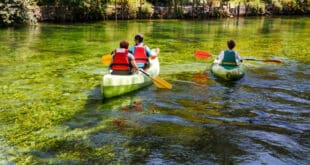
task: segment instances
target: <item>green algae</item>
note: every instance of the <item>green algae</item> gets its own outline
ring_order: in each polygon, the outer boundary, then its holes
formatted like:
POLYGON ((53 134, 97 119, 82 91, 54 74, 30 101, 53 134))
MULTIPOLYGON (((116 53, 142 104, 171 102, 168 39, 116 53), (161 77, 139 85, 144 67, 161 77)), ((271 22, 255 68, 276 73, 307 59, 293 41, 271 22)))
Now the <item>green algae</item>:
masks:
MULTIPOLYGON (((185 69, 189 69, 187 73, 201 70, 201 66, 183 68, 185 64, 202 65, 206 62, 211 62, 213 58, 201 61, 194 58, 194 51, 199 49, 208 51, 213 54, 217 54, 226 47, 226 40, 232 38, 236 40, 237 45, 236 50, 244 57, 249 56, 262 59, 271 58, 286 60, 293 60, 309 63, 309 44, 310 23, 309 18, 258 18, 256 19, 234 19, 199 21, 183 21, 175 20, 100 22, 91 24, 60 25, 42 24, 37 26, 17 29, 0 29, 0 76, 0 116, 1 130, 0 137, 4 147, 5 156, 0 155, 0 161, 29 164, 98 163, 145 163, 149 159, 150 149, 163 148, 160 144, 168 144, 170 140, 176 143, 195 143, 197 148, 200 143, 205 143, 204 151, 219 153, 221 145, 231 145, 237 147, 227 141, 216 147, 207 143, 219 140, 211 140, 203 142, 195 139, 201 132, 201 128, 185 127, 175 124, 160 123, 153 125, 141 119, 162 112, 170 116, 177 115, 186 117, 190 122, 219 124, 223 122, 213 119, 204 119, 197 115, 191 115, 192 113, 216 116, 221 116, 220 106, 210 101, 202 103, 196 106, 183 99, 178 100, 184 107, 191 107, 188 112, 166 109, 158 107, 152 103, 145 103, 143 111, 138 111, 133 108, 134 102, 142 99, 124 96, 98 105, 101 100, 101 95, 91 95, 98 90, 102 74, 108 69, 100 63, 101 56, 108 53, 117 46, 120 40, 127 39, 132 45, 134 34, 141 33, 145 35, 145 43, 152 48, 159 47, 161 51, 160 55, 163 77, 169 80, 192 79, 191 74, 179 73, 185 69), (179 132, 185 132, 187 138, 171 137, 179 132), (121 119, 125 120, 123 128, 114 124, 121 119), (203 103, 211 106, 210 111, 203 111, 203 103), (74 127, 66 122, 73 120, 78 124, 74 127), (163 70, 174 65, 181 67, 174 67, 168 71, 163 70), (87 114, 86 119, 80 118, 83 114, 87 114), (135 140, 148 135, 140 141, 135 140), (111 138, 110 131, 116 136, 111 138), (158 137, 157 142, 153 137, 158 137), (78 123, 84 126, 79 127, 78 123)), ((167 153, 162 157, 171 158, 181 153, 167 153)), ((213 135, 208 132, 203 135, 207 138, 213 135)), ((223 154, 233 154, 233 148, 223 154)), ((174 160, 179 163, 183 162, 181 158, 174 160)), ((256 116, 251 111, 250 116, 256 116)), ((216 135, 220 138, 226 135, 216 135)), ((242 122, 234 125, 242 125, 242 122)))

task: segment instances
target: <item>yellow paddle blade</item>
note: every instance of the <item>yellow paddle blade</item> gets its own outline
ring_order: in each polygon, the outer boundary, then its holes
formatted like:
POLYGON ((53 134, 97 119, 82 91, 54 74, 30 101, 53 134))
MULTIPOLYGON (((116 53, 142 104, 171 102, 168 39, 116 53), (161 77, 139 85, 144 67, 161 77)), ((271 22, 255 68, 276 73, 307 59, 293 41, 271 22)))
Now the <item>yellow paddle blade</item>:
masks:
POLYGON ((172 85, 166 81, 161 78, 157 76, 158 77, 151 77, 153 81, 154 84, 159 88, 163 88, 172 89, 172 85))
POLYGON ((166 87, 154 80, 153 82, 157 88, 166 88, 166 87))
POLYGON ((112 59, 112 55, 108 54, 107 55, 103 55, 102 58, 102 63, 106 65, 110 64, 112 59))

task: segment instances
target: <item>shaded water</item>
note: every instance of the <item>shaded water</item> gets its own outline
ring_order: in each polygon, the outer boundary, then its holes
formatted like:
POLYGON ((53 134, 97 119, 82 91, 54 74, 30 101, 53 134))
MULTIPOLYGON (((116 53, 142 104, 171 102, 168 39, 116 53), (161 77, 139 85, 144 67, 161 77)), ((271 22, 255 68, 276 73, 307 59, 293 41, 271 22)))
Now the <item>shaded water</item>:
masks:
POLYGON ((197 21, 158 20, 154 21, 102 22, 90 24, 60 25, 42 24, 38 26, 16 29, 0 29, 0 36, 0 88, 1 92, 0 109, 0 164, 30 163, 61 164, 111 163, 132 164, 309 164, 310 145, 309 140, 310 89, 309 54, 310 18, 259 18, 255 19, 197 21), (132 38, 138 32, 144 33, 147 46, 160 48, 161 77, 174 85, 172 90, 162 90, 152 86, 136 92, 102 102, 99 86, 102 74, 106 72, 107 66, 102 66, 100 59, 102 55, 107 54, 116 47, 121 39, 126 39, 133 43, 132 38), (236 39, 237 45, 236 50, 244 57, 254 57, 258 59, 273 58, 283 60, 283 64, 256 62, 246 62, 246 77, 236 82, 225 82, 215 79, 210 73, 209 68, 212 58, 205 60, 194 59, 194 50, 201 49, 217 55, 225 46, 225 41, 230 38, 236 39))

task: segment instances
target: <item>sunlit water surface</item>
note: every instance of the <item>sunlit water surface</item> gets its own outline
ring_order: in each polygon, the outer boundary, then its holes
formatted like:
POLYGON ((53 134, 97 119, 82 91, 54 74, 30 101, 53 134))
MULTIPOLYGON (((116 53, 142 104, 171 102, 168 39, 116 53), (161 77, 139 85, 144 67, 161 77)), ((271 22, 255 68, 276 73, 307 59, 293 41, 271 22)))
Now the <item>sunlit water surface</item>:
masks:
POLYGON ((0 164, 28 163, 33 164, 91 164, 95 163, 106 164, 270 164, 309 164, 310 145, 309 141, 310 119, 310 68, 309 63, 310 45, 310 18, 264 18, 191 21, 168 20, 103 22, 87 24, 62 25, 42 24, 25 28, 0 29, 0 100, 0 164), (145 34, 145 43, 152 48, 158 47, 162 50, 160 54, 161 70, 160 77, 173 84, 173 90, 159 89, 153 86, 116 98, 102 101, 100 91, 100 83, 102 75, 107 72, 107 67, 101 64, 101 56, 109 53, 118 46, 119 40, 126 39, 133 45, 133 36, 138 33, 145 34), (237 45, 235 49, 244 57, 281 60, 283 64, 267 63, 256 61, 245 61, 246 69, 246 76, 238 82, 224 82, 213 77, 209 69, 214 57, 204 60, 194 59, 194 50, 206 50, 213 54, 217 54, 226 47, 225 42, 231 38, 236 40, 237 45))

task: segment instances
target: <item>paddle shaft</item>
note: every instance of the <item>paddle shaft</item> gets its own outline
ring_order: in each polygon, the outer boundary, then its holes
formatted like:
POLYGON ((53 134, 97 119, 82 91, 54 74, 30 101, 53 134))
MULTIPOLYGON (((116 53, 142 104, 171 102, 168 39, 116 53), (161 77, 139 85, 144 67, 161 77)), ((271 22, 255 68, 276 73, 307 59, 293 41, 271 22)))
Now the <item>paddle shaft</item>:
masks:
POLYGON ((269 62, 282 63, 280 60, 270 59, 264 59, 266 60, 260 59, 254 59, 250 58, 246 58, 242 60, 255 61, 269 62))
MULTIPOLYGON (((195 57, 199 59, 205 59, 209 58, 213 56, 215 56, 208 52, 203 50, 197 50, 195 53, 195 57)), ((279 60, 271 59, 262 59, 248 58, 244 58, 246 59, 241 59, 244 60, 255 61, 270 62, 279 63, 283 63, 279 60)))

